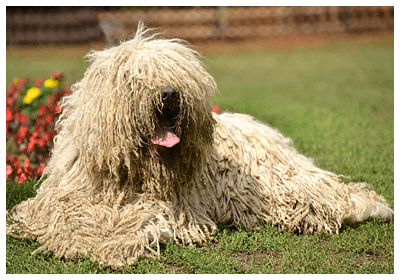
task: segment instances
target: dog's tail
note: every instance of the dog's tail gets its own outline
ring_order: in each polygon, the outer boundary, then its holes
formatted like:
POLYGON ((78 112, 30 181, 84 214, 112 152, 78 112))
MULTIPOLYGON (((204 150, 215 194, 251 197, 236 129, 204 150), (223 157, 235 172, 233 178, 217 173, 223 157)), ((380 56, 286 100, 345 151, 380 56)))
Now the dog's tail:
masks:
POLYGON ((351 190, 350 193, 350 201, 351 203, 347 213, 344 217, 345 220, 352 222, 359 222, 364 220, 371 216, 373 217, 377 217, 379 216, 384 219, 391 219, 394 212, 389 206, 383 196, 379 196, 373 191, 369 190, 365 188, 366 184, 350 184, 349 186, 351 190))

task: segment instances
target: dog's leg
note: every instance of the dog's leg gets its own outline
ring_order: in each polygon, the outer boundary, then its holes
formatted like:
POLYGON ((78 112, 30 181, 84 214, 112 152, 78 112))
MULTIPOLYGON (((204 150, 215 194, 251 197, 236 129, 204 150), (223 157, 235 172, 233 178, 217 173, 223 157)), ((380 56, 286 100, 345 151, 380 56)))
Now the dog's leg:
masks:
POLYGON ((356 184, 350 184, 349 187, 351 187, 350 194, 351 205, 345 215, 344 219, 351 222, 359 222, 365 220, 370 216, 375 217, 381 216, 379 217, 386 219, 390 219, 394 213, 394 212, 387 204, 383 196, 378 196, 374 191, 370 191, 364 187, 368 186, 364 183, 360 183, 356 184))
POLYGON ((176 220, 177 227, 175 236, 175 240, 180 243, 192 245, 194 243, 201 243, 211 239, 217 228, 217 227, 208 210, 215 207, 215 205, 210 208, 210 203, 208 190, 203 186, 205 185, 196 180, 195 182, 191 182, 191 186, 185 185, 179 186, 179 190, 174 190, 172 198, 176 220))
MULTIPOLYGON (((128 203, 123 206, 113 206, 112 212, 109 213, 110 217, 106 224, 109 225, 109 232, 103 235, 103 238, 93 252, 94 256, 98 255, 100 263, 102 263, 113 268, 119 267, 122 265, 131 265, 141 256, 153 258, 157 257, 160 258, 160 243, 166 243, 175 238, 177 228, 171 203, 161 201, 147 198, 143 196, 132 203, 128 203)), ((102 223, 98 221, 95 223, 102 223)))
POLYGON ((56 189, 49 189, 40 193, 35 198, 24 202, 16 207, 9 217, 16 223, 8 229, 8 233, 12 233, 16 229, 25 236, 31 236, 38 240, 42 245, 37 252, 47 249, 54 251, 57 257, 71 257, 79 253, 90 253, 93 260, 113 268, 133 264, 138 257, 142 255, 148 257, 160 257, 159 244, 172 240, 177 230, 172 204, 154 199, 149 199, 144 196, 133 198, 125 198, 123 191, 113 204, 106 202, 94 202, 85 194, 78 191, 71 193, 64 199, 57 196, 56 189), (20 218, 22 212, 24 216, 20 218))

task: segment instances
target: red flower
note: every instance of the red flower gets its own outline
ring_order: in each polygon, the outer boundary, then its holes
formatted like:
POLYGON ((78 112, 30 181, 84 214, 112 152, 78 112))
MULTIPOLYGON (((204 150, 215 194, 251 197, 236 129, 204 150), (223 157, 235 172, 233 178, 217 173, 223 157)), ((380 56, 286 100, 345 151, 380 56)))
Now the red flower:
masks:
POLYGON ((48 115, 45 117, 45 121, 49 124, 53 122, 53 118, 52 115, 48 114, 50 115, 48 115))
POLYGON ((26 148, 25 149, 30 152, 33 151, 34 146, 36 143, 35 139, 32 137, 30 137, 29 140, 29 142, 26 148))
POLYGON ((18 181, 21 185, 26 178, 27 180, 27 177, 25 173, 22 173, 18 180, 18 181))
POLYGON ((13 169, 11 165, 7 165, 6 168, 6 178, 7 178, 13 173, 13 169))
POLYGON ((220 113, 220 109, 218 105, 213 105, 212 108, 212 112, 219 113, 220 113))
POLYGON ((68 95, 71 93, 71 87, 69 86, 64 89, 64 93, 63 96, 68 95))
POLYGON ((41 134, 42 130, 41 127, 36 127, 36 128, 33 134, 32 135, 33 138, 37 137, 41 134))
POLYGON ((38 116, 40 116, 44 115, 44 114, 46 110, 46 108, 44 104, 40 104, 39 108, 38 109, 38 116))
POLYGON ((27 172, 29 171, 29 167, 30 161, 28 158, 26 158, 24 164, 24 171, 27 172))
POLYGON ((21 112, 22 113, 18 112, 15 114, 15 118, 21 123, 25 123, 29 118, 25 113, 21 112))
POLYGON ((46 141, 51 138, 51 136, 49 132, 46 132, 43 137, 44 140, 46 141))
POLYGON ((41 87, 43 83, 43 79, 39 78, 37 78, 34 82, 35 86, 39 88, 40 87, 41 87))
POLYGON ((10 108, 8 107, 6 107, 6 120, 7 122, 12 120, 13 119, 12 116, 12 112, 10 108))
POLYGON ((27 134, 28 130, 28 129, 25 125, 21 125, 20 127, 20 131, 19 136, 21 138, 25 138, 27 134))
POLYGON ((15 99, 12 97, 7 96, 6 101, 6 105, 9 105, 10 106, 14 104, 15 103, 15 99))
POLYGON ((53 71, 52 75, 54 79, 60 81, 60 80, 62 77, 62 72, 58 71, 54 72, 53 71))
POLYGON ((42 138, 40 139, 38 139, 37 142, 38 143, 40 147, 44 147, 46 143, 46 140, 42 138))
POLYGON ((16 112, 15 115, 15 117, 19 122, 20 116, 21 113, 20 112, 16 112))
POLYGON ((17 83, 17 87, 20 89, 22 89, 27 82, 27 79, 19 79, 17 83))
POLYGON ((14 82, 12 82, 9 88, 10 94, 14 94, 17 90, 17 88, 14 82))
POLYGON ((15 167, 19 167, 20 163, 18 158, 16 157, 10 159, 11 163, 13 163, 15 167))
POLYGON ((61 112, 61 108, 59 104, 56 104, 55 107, 55 113, 60 113, 61 112))
POLYGON ((45 164, 43 163, 41 163, 39 168, 37 170, 38 175, 41 175, 45 167, 45 164))
POLYGON ((47 103, 49 104, 53 104, 54 100, 54 97, 52 96, 47 96, 47 103))
POLYGON ((25 113, 21 113, 20 115, 20 119, 18 120, 22 123, 25 123, 29 118, 25 113))

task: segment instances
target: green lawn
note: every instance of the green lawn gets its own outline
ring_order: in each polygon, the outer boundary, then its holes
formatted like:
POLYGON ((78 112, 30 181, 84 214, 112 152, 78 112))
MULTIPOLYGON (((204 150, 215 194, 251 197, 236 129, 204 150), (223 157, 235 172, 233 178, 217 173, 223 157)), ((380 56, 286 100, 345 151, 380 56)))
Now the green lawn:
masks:
POLYGON ((46 47, 42 46, 37 47, 31 46, 7 46, 6 53, 6 78, 7 86, 14 77, 20 78, 27 77, 32 80, 39 78, 48 78, 53 71, 62 71, 65 76, 65 83, 71 83, 80 80, 89 64, 83 57, 90 49, 90 45, 85 45, 77 48, 72 45, 65 45, 59 46, 51 45, 46 47))
MULTIPOLYGON (((392 207, 394 206, 394 56, 393 39, 384 39, 366 44, 349 43, 338 41, 323 48, 301 48, 290 51, 250 52, 209 55, 203 60, 218 83, 220 93, 216 94, 214 101, 222 109, 251 114, 257 118, 272 125, 293 139, 294 145, 301 153, 313 158, 319 167, 351 177, 351 181, 368 182, 377 193, 384 195, 392 207)), ((339 235, 330 235, 324 232, 306 236, 287 233, 267 225, 253 231, 246 231, 240 228, 220 226, 214 241, 194 247, 188 247, 170 243, 162 246, 162 255, 165 259, 161 261, 142 259, 134 265, 118 271, 103 270, 83 256, 65 260, 56 259, 51 251, 33 256, 29 254, 41 245, 31 239, 17 240, 7 237, 7 273, 260 273, 394 273, 394 221, 388 222, 371 218, 366 222, 343 226, 339 235)), ((56 70, 64 71, 68 80, 68 71, 72 71, 77 79, 85 72, 82 58, 70 59, 61 58, 37 59, 31 57, 28 62, 7 54, 7 82, 16 76, 42 77, 56 70), (28 72, 18 71, 19 65, 25 65, 26 70, 38 67, 37 71, 28 72)), ((32 181, 20 185, 7 181, 7 210, 23 199, 35 195, 32 181)))

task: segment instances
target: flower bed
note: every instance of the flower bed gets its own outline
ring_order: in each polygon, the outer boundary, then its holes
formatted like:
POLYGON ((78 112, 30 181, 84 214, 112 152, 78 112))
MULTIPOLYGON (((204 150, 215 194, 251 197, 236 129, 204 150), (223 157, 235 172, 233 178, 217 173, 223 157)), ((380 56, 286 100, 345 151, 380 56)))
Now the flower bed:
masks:
POLYGON ((32 84, 27 78, 15 78, 6 90, 6 178, 17 181, 20 183, 29 178, 39 179, 45 166, 45 162, 48 157, 53 144, 53 138, 56 134, 55 125, 62 108, 57 104, 63 96, 70 94, 70 86, 63 86, 62 82, 64 78, 62 72, 54 72, 51 77, 43 80, 41 78, 34 80, 32 84))
MULTIPOLYGON (((62 109, 58 103, 62 97, 71 93, 70 86, 63 86, 62 82, 64 78, 62 72, 54 72, 50 78, 44 80, 40 78, 36 79, 31 83, 27 78, 15 78, 6 90, 6 178, 17 181, 21 183, 29 178, 39 179, 42 174, 45 167, 45 163, 49 156, 53 143, 53 139, 56 133, 55 128, 55 124, 62 109)), ((212 111, 219 113, 220 109, 217 105, 213 105, 212 111)))

